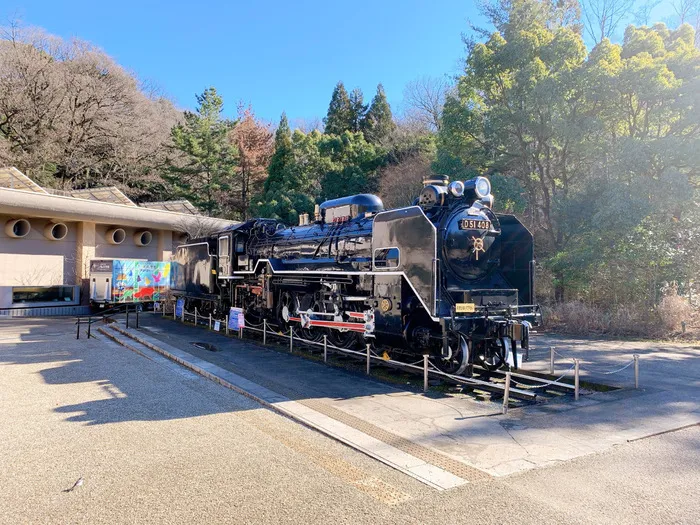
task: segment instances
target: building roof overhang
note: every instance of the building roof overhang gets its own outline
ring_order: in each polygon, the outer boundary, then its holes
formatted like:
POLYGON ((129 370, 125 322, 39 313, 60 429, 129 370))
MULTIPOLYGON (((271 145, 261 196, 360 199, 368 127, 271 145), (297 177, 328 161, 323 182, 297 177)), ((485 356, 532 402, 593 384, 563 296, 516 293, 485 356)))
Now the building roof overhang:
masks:
POLYGON ((43 193, 38 193, 0 187, 0 213, 14 216, 16 218, 31 218, 36 217, 64 221, 80 221, 139 228, 149 228, 179 231, 186 231, 190 225, 203 221, 215 228, 225 229, 237 223, 227 220, 121 204, 88 200, 43 193))

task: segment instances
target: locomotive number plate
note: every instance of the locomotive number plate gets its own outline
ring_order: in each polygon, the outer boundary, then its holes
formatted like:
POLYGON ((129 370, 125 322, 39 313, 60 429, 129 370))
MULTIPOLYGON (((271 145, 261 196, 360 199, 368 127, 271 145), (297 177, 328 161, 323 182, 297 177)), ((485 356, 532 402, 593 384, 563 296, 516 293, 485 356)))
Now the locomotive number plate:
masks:
POLYGON ((455 309, 456 313, 474 313, 475 311, 475 303, 457 303, 455 309))
POLYGON ((476 229, 483 230, 490 230, 491 226, 491 221, 487 220, 462 219, 459 223, 459 229, 464 230, 476 229))

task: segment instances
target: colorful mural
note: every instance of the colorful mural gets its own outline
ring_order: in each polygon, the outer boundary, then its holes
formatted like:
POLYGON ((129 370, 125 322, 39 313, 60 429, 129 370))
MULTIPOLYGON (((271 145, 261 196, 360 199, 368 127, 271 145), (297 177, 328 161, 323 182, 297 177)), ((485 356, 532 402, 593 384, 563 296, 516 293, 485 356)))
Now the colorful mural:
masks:
POLYGON ((113 260, 112 298, 113 302, 148 302, 161 300, 162 296, 170 288, 170 262, 165 262, 122 260, 113 260))

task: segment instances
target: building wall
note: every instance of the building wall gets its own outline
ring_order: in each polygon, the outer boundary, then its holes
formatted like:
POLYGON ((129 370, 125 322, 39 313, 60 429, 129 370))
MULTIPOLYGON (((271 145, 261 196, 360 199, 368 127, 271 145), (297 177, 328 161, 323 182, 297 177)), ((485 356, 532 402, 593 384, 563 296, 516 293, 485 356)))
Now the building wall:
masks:
POLYGON ((7 221, 18 217, 0 214, 0 286, 40 286, 81 284, 88 276, 89 260, 79 262, 78 258, 111 258, 157 260, 169 260, 172 252, 180 236, 168 230, 161 231, 152 229, 153 239, 150 245, 141 247, 135 244, 133 237, 137 228, 123 227, 127 237, 121 245, 112 245, 107 240, 107 231, 114 226, 100 224, 73 222, 65 222, 68 228, 68 233, 65 239, 58 241, 50 240, 44 237, 43 229, 50 221, 46 219, 22 217, 29 220, 32 227, 28 236, 20 239, 11 238, 4 232, 7 221), (87 240, 89 245, 94 237, 94 247, 80 245, 81 240, 87 240))
POLYGON ((76 241, 77 223, 66 222, 68 233, 65 239, 58 241, 49 240, 44 237, 43 232, 44 226, 51 221, 44 219, 29 219, 32 227, 28 236, 20 239, 11 238, 5 232, 5 226, 8 220, 17 218, 5 215, 0 215, 0 286, 10 286, 33 285, 44 286, 66 284, 75 284, 76 276, 76 241))

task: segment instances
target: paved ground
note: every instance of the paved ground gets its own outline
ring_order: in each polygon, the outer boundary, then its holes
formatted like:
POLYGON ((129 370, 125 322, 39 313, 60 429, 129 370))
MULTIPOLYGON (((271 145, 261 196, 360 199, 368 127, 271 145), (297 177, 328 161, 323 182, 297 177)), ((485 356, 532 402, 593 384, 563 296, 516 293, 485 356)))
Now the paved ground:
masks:
POLYGON ((623 445, 547 468, 473 483, 440 493, 323 436, 263 409, 247 399, 156 357, 144 358, 106 341, 75 342, 71 325, 61 320, 0 321, 0 523, 128 522, 359 523, 695 523, 700 507, 695 491, 700 481, 700 429, 696 427, 623 445), (86 480, 83 486, 64 494, 80 475, 86 480))
POLYGON ((624 388, 611 392, 589 392, 576 403, 569 397, 558 402, 514 410, 502 417, 500 402, 478 401, 472 396, 434 392, 427 396, 335 368, 233 338, 227 339, 221 334, 148 315, 142 317, 141 330, 166 343, 255 382, 391 444, 404 439, 493 475, 506 475, 533 468, 551 465, 656 433, 677 429, 700 421, 700 348, 685 346, 653 350, 653 343, 636 343, 619 351, 623 343, 582 341, 539 336, 535 338, 528 368, 534 370, 549 369, 549 344, 555 344, 558 351, 556 372, 561 374, 572 364, 569 355, 582 359, 583 378, 604 381, 624 388), (633 366, 613 376, 590 372, 617 369, 631 358, 633 353, 641 353, 642 388, 635 391, 633 366), (214 345, 218 351, 213 352, 195 347, 193 341, 214 345))

